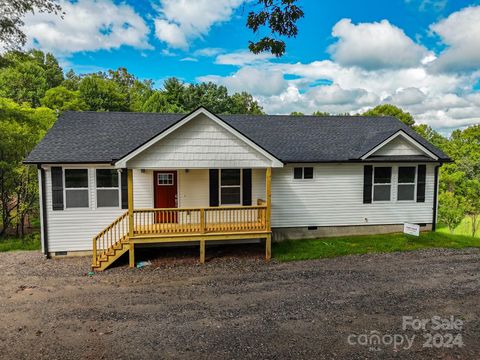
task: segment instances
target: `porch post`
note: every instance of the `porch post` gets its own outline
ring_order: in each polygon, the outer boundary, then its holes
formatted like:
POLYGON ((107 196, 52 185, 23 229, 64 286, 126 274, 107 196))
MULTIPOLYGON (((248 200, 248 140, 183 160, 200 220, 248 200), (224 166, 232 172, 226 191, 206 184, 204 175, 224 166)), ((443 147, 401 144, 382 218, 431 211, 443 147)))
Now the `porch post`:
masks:
POLYGON ((127 177, 128 187, 128 206, 129 228, 129 239, 130 243, 129 248, 129 268, 135 268, 134 253, 134 246, 133 242, 134 232, 134 207, 133 200, 134 202, 133 193, 133 169, 128 169, 127 177))
MULTIPOLYGON (((267 205, 266 214, 266 230, 270 232, 271 230, 271 177, 272 169, 267 167, 266 172, 266 207, 267 205)), ((265 257, 266 261, 269 261, 271 256, 271 234, 268 234, 266 238, 265 245, 266 243, 266 250, 265 257)))

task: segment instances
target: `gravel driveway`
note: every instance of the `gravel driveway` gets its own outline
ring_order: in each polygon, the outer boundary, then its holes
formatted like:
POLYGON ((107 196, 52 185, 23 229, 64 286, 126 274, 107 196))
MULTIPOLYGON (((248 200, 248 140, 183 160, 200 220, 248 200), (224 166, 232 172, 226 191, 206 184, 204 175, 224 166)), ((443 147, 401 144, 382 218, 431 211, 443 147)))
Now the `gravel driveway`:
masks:
POLYGON ((219 256, 212 259, 204 266, 197 265, 194 258, 173 264, 165 259, 143 269, 130 270, 124 265, 90 277, 84 274, 89 271, 89 258, 75 258, 44 260, 38 252, 0 253, 0 357, 8 359, 113 359, 208 358, 213 359, 236 358, 272 359, 295 358, 405 358, 480 359, 480 251, 475 249, 459 250, 431 250, 403 253, 353 256, 322 260, 265 264, 261 259, 261 248, 252 253, 241 257, 219 256), (464 347, 423 348, 424 335, 435 331, 402 330, 402 316, 429 318, 436 315, 445 318, 453 316, 463 322, 462 330, 440 332, 461 334, 464 347), (382 335, 416 336, 411 348, 407 350, 387 343, 372 347, 359 344, 360 334, 371 334, 375 331, 382 335))

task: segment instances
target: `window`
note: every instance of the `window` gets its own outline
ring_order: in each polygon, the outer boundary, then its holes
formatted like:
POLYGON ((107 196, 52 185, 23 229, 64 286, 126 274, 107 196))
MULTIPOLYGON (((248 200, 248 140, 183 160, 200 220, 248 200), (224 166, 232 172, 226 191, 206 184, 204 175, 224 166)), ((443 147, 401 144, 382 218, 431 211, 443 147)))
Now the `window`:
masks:
POLYGON ((400 201, 406 201, 410 200, 411 201, 415 199, 415 193, 416 171, 416 167, 398 167, 398 192, 397 199, 400 201))
POLYGON ((295 167, 294 170, 294 179, 313 179, 313 167, 295 167))
POLYGON ((119 198, 120 194, 119 189, 119 180, 118 171, 115 169, 97 169, 96 172, 97 201, 97 207, 119 207, 119 198))
POLYGON ((65 169, 64 175, 65 183, 65 190, 66 208, 88 208, 89 204, 88 177, 88 169, 65 169))
POLYGON ((390 201, 391 187, 391 181, 392 167, 374 167, 373 191, 373 201, 390 201))
POLYGON ((241 169, 222 169, 220 172, 220 199, 221 205, 241 205, 241 169))
POLYGON ((174 184, 174 174, 172 173, 161 173, 157 174, 157 184, 161 186, 175 185, 174 184))

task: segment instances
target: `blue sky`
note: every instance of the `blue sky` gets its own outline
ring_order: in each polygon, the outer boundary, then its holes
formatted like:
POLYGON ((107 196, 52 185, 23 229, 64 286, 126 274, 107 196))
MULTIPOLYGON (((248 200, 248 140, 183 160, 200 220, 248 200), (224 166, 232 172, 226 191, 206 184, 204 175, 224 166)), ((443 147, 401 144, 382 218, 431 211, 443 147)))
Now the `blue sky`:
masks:
POLYGON ((317 110, 336 112, 358 112, 383 102, 394 103, 412 112, 418 121, 426 123, 444 131, 480 122, 480 51, 476 50, 480 41, 480 1, 452 0, 321 0, 300 0, 305 16, 299 23, 299 37, 287 40, 287 54, 278 60, 266 54, 254 56, 246 51, 248 41, 262 35, 253 35, 245 26, 246 15, 252 3, 239 0, 175 0, 142 1, 78 0, 73 3, 61 0, 66 14, 63 20, 44 14, 27 17, 25 30, 29 38, 29 46, 53 52, 60 58, 64 68, 83 73, 123 66, 140 78, 151 79, 160 87, 164 78, 175 76, 188 82, 213 81, 228 87, 231 92, 245 90, 253 94, 269 113, 310 112, 317 110))

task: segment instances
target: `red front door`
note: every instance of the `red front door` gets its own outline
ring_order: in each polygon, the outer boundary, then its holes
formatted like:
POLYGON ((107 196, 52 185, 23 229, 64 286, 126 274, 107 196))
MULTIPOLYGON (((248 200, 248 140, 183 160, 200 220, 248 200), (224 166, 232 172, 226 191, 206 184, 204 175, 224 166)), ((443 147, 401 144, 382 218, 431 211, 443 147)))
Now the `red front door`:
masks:
MULTIPOLYGON (((177 171, 155 171, 154 174, 154 202, 155 208, 177 208, 177 171)), ((177 220, 176 213, 170 213, 166 212, 158 214, 156 221, 159 222, 176 222, 177 220)))

